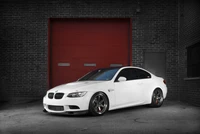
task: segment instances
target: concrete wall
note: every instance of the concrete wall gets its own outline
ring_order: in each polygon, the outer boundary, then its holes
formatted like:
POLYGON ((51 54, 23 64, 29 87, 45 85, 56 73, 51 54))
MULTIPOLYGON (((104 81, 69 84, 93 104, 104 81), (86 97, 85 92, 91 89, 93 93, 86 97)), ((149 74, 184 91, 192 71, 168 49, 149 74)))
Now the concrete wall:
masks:
POLYGON ((117 0, 71 0, 62 0, 54 1, 56 0, 36 1, 9 0, 7 1, 0 1, 0 15, 1 19, 0 24, 0 44, 1 48, 0 71, 0 78, 1 92, 0 90, 1 99, 8 100, 19 98, 25 99, 30 98, 42 98, 48 88, 48 71, 47 73, 48 65, 48 39, 47 35, 48 31, 48 18, 77 18, 81 17, 108 18, 123 18, 125 17, 132 18, 132 59, 133 65, 143 67, 144 59, 144 51, 155 52, 166 52, 166 73, 167 79, 166 79, 169 91, 168 95, 168 99, 178 99, 178 50, 178 4, 177 0, 117 0), (140 8, 140 12, 135 12, 138 7, 140 8))

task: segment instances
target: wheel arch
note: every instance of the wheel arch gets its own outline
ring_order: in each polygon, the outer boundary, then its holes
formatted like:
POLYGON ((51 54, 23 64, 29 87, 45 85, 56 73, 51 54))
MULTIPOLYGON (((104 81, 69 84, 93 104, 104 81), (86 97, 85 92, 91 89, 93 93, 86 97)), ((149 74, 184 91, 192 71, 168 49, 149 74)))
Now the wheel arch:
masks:
POLYGON ((158 87, 156 87, 153 91, 151 97, 150 106, 155 107, 160 107, 162 104, 164 100, 164 96, 163 99, 160 105, 159 106, 155 106, 152 104, 153 100, 153 95, 155 90, 160 90, 162 94, 163 97, 163 92, 162 88, 158 87))
POLYGON ((156 89, 157 89, 161 90, 163 94, 163 91, 161 87, 155 87, 153 90, 152 95, 153 93, 156 89))
MULTIPOLYGON (((91 100, 94 95, 101 92, 101 93, 105 94, 106 97, 108 101, 108 111, 110 107, 110 101, 108 95, 103 91, 99 90, 99 91, 94 92, 90 99, 91 100)), ((89 110, 89 105, 88 108, 89 110)), ((89 102, 90 102, 90 101, 89 100, 89 102)))
POLYGON ((152 102, 153 92, 157 89, 161 90, 163 94, 163 92, 162 89, 159 87, 154 87, 151 92, 149 96, 149 103, 151 103, 152 102))

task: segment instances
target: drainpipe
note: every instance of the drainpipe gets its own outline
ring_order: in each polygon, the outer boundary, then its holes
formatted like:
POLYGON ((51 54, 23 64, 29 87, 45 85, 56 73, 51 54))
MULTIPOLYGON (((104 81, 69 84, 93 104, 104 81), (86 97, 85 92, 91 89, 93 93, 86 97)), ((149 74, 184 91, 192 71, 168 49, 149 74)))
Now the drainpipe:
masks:
POLYGON ((180 72, 179 67, 180 62, 179 59, 180 61, 179 56, 180 52, 179 54, 180 48, 180 12, 181 14, 180 9, 180 2, 182 1, 178 0, 177 0, 178 2, 178 35, 177 44, 178 50, 177 48, 178 54, 178 86, 177 84, 178 88, 178 101, 180 101, 181 95, 180 96, 181 91, 180 90, 180 86, 179 81, 180 77, 179 70, 180 72))

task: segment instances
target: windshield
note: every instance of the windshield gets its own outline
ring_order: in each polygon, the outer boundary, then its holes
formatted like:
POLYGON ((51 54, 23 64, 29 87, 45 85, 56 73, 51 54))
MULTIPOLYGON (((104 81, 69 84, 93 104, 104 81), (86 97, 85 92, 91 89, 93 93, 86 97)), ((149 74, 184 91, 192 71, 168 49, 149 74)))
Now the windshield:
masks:
POLYGON ((90 80, 99 81, 106 81, 111 80, 119 69, 120 68, 111 68, 107 69, 99 69, 91 72, 87 74, 78 80, 81 81, 86 81, 90 80))

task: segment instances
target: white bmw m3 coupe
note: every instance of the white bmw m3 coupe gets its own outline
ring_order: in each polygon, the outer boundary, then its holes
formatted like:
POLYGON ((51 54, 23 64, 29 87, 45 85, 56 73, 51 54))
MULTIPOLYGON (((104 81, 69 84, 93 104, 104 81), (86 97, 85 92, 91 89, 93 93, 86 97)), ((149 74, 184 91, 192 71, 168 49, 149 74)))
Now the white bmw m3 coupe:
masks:
POLYGON ((84 113, 88 112, 94 115, 102 115, 108 111, 111 110, 128 107, 149 104, 153 107, 160 107, 166 97, 167 93, 167 88, 166 83, 164 79, 156 76, 144 69, 137 67, 130 66, 126 67, 118 67, 98 69, 88 73, 77 81, 70 83, 61 85, 48 90, 46 94, 43 99, 44 112, 55 113, 64 113, 71 114, 84 113))

